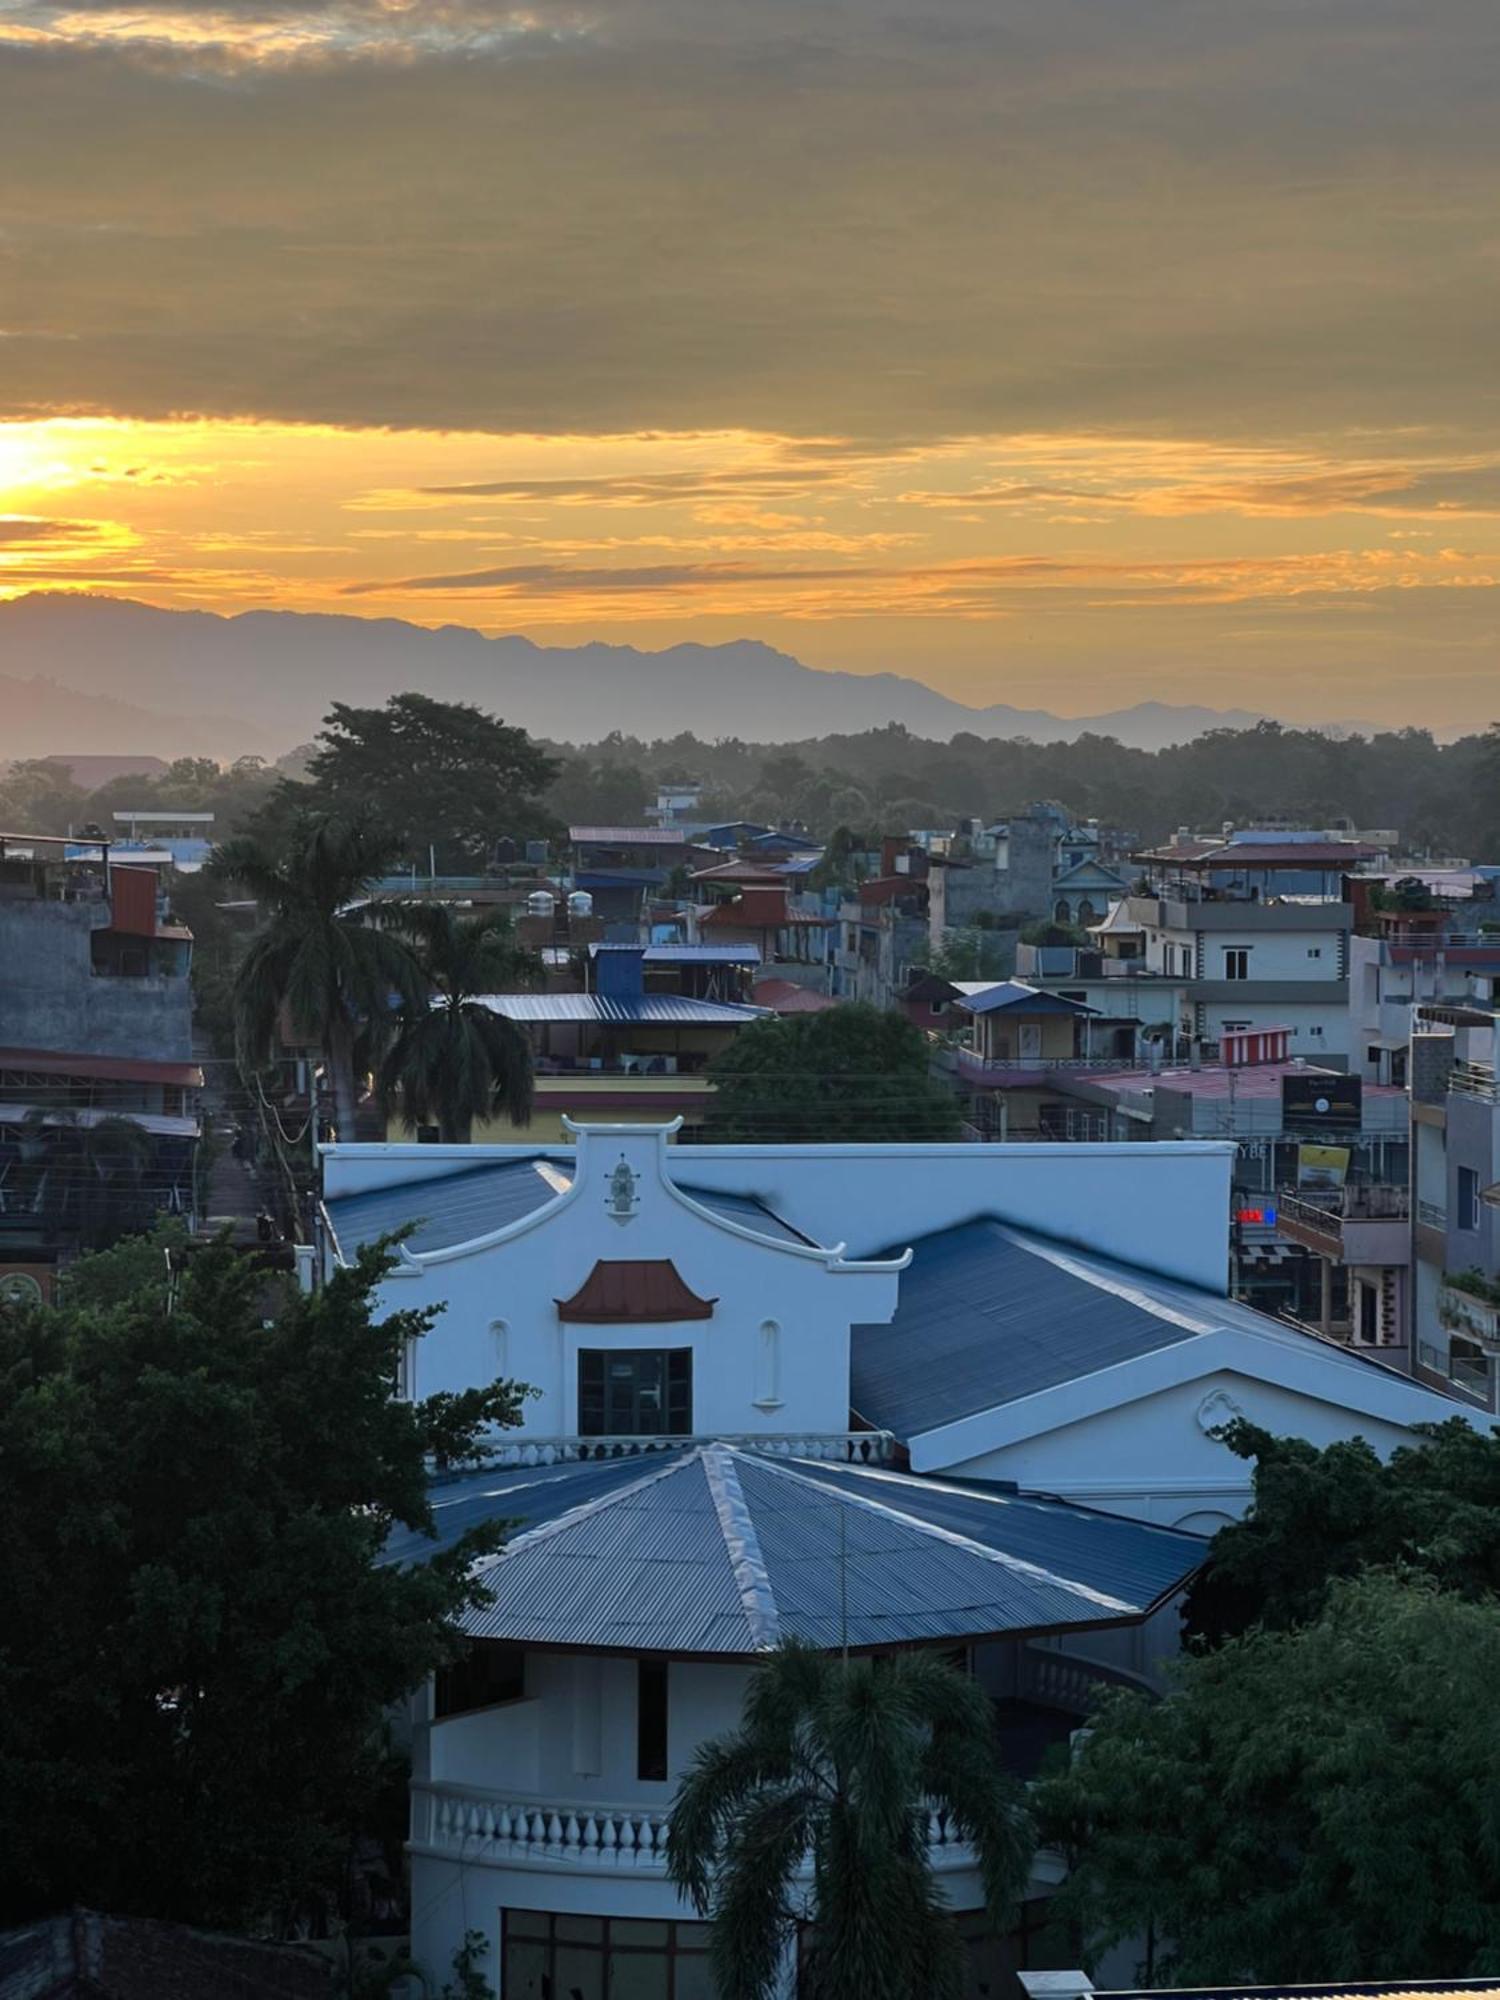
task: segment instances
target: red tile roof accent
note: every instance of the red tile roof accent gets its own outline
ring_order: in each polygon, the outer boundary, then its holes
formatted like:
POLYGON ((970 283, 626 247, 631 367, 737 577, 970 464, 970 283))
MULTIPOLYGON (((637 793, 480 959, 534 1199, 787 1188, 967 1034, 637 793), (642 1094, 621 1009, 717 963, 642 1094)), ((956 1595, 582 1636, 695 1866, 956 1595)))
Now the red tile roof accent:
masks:
POLYGON ((665 1323, 711 1319, 717 1299, 703 1299, 690 1290, 670 1259, 634 1260, 600 1260, 596 1261, 588 1278, 571 1298, 556 1300, 560 1322, 580 1324, 665 1323))
POLYGON ((789 980, 771 978, 757 983, 752 990, 752 1003, 780 1015, 823 1012, 838 1004, 831 998, 800 986, 789 980))

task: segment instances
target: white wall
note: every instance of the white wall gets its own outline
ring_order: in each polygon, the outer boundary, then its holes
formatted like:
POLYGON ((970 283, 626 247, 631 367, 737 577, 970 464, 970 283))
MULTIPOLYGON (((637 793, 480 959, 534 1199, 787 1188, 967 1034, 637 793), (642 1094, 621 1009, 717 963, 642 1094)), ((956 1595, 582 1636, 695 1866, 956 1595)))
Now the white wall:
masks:
POLYGON ((1252 1468, 1208 1433, 1238 1413, 1276 1434, 1299 1435, 1319 1447, 1360 1434, 1384 1456, 1412 1436, 1401 1424, 1354 1414, 1347 1408, 1225 1368, 1000 1449, 954 1462, 920 1454, 921 1470, 945 1469, 959 1476, 1016 1480, 1024 1489, 1051 1493, 1111 1512, 1207 1534, 1242 1513, 1250 1497, 1252 1468))
POLYGON ((848 1426, 849 1327, 891 1318, 897 1298, 895 1269, 851 1269, 827 1253, 769 1240, 692 1205, 664 1178, 669 1149, 653 1129, 630 1127, 596 1134, 581 1146, 574 1185, 550 1206, 482 1245, 417 1257, 385 1282, 381 1300, 390 1309, 437 1305, 444 1310, 409 1359, 407 1390, 416 1398, 486 1383, 504 1375, 537 1392, 525 1405, 525 1431, 548 1438, 577 1435, 579 1352, 586 1350, 687 1349, 693 1354, 693 1429, 700 1434, 838 1432, 848 1426), (691 1293, 715 1302, 711 1318, 662 1323, 580 1324, 561 1321, 558 1306, 583 1287, 597 1261, 670 1261, 691 1293), (637 1177, 635 1209, 622 1221, 609 1211, 609 1175, 622 1159, 637 1177))

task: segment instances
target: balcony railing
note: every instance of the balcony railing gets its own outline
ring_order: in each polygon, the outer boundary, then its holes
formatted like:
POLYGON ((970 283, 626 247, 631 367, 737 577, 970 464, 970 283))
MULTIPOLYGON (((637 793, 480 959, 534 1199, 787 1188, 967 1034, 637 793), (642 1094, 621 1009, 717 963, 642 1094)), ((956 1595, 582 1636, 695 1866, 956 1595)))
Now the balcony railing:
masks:
MULTIPOLYGON (((569 1867, 595 1873, 642 1872, 664 1875, 670 1806, 635 1806, 515 1799, 449 1783, 415 1783, 412 1788, 412 1845, 416 1850, 471 1861, 569 1867)), ((933 1864, 941 1870, 975 1866, 975 1854, 947 1813, 934 1807, 927 1810, 927 1838, 933 1864)))
POLYGON ((1446 1354, 1426 1343, 1419 1343, 1418 1365, 1442 1377, 1463 1394, 1489 1407, 1491 1394, 1491 1374, 1489 1364, 1484 1361, 1476 1362, 1446 1354))
POLYGON ((1484 1299, 1447 1280, 1439 1288, 1437 1310, 1440 1323, 1463 1336, 1491 1346, 1500 1347, 1500 1303, 1484 1299))
POLYGON ((985 1057, 970 1049, 961 1047, 954 1051, 960 1071, 1003 1081, 1007 1076, 1103 1073, 1123 1073, 1143 1067, 1142 1059, 1077 1056, 1065 1058, 1035 1056, 985 1057))
POLYGON ((664 1436, 532 1437, 502 1433, 486 1444, 486 1463, 498 1467, 536 1467, 647 1456, 709 1442, 722 1442, 767 1456, 860 1464, 881 1464, 893 1458, 896 1440, 893 1433, 883 1430, 836 1433, 771 1433, 664 1436))
POLYGON ((1500 1082, 1492 1065, 1463 1060, 1455 1060, 1448 1076, 1448 1090, 1493 1104, 1500 1101, 1500 1082))
POLYGON ((1417 1220, 1421 1225, 1445 1232, 1447 1223, 1446 1208, 1442 1204, 1420 1199, 1417 1204, 1417 1220))

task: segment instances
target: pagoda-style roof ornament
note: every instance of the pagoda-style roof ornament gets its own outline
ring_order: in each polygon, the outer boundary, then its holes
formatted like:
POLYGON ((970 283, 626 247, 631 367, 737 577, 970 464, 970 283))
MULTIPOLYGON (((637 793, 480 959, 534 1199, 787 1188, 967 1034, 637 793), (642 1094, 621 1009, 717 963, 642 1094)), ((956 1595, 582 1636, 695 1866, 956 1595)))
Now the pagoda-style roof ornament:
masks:
POLYGON ((690 1289, 670 1259, 597 1260, 587 1279, 571 1298, 556 1300, 559 1320, 566 1323, 587 1324, 668 1323, 711 1319, 717 1298, 701 1298, 690 1289))

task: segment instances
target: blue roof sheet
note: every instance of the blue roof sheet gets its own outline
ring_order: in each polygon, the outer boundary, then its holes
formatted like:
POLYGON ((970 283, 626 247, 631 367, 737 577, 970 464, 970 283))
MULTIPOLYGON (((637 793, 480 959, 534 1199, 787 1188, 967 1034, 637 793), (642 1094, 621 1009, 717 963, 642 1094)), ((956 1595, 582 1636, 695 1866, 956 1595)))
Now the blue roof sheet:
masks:
POLYGON ((529 992, 480 995, 485 1006, 511 1020, 524 1023, 595 1023, 603 1025, 738 1025, 758 1019, 766 1010, 756 1007, 669 994, 647 994, 625 1000, 594 993, 542 993, 529 992))
POLYGON ((816 1241, 788 1222, 757 1197, 694 1186, 679 1181, 680 1189, 701 1205, 730 1220, 742 1224, 764 1236, 805 1245, 816 1241))
POLYGON ((328 1199, 326 1206, 342 1255, 351 1257, 355 1249, 416 1221, 418 1225, 406 1243, 413 1252, 431 1251, 474 1240, 536 1211, 572 1184, 573 1165, 537 1158, 487 1164, 436 1177, 328 1199))
POLYGON ((1380 1365, 1348 1349, 1323 1342, 1227 1297, 1163 1279, 1014 1230, 987 1217, 920 1239, 900 1284, 897 1312, 890 1324, 856 1326, 851 1338, 851 1404, 864 1420, 906 1439, 1158 1350, 1229 1328, 1305 1353, 1310 1345, 1336 1363, 1362 1369, 1380 1365))
POLYGON ((981 1014, 1010 1009, 1031 1014, 1062 1014, 1075 1016, 1088 1014, 1097 1010, 1058 994, 1035 988, 1018 981, 1006 981, 964 996, 956 1003, 966 1012, 981 1014))
POLYGON ((655 944, 644 946, 634 943, 606 941, 589 945, 590 956, 596 956, 601 953, 634 952, 640 955, 644 964, 740 964, 755 965, 761 962, 760 947, 752 943, 716 944, 655 944))
MULTIPOLYGON (((716 1442, 605 1464, 473 1474, 437 1489, 441 1537, 490 1517, 525 1523, 480 1571, 493 1599, 461 1621, 471 1635, 531 1644, 734 1657, 751 1656, 794 1636, 821 1647, 869 1647, 1137 1621, 1180 1586, 1204 1558, 1203 1539, 981 1484, 937 1480, 864 1466, 781 1458, 716 1442)), ((407 1534, 393 1540, 386 1560, 415 1560, 435 1545, 407 1534)))

